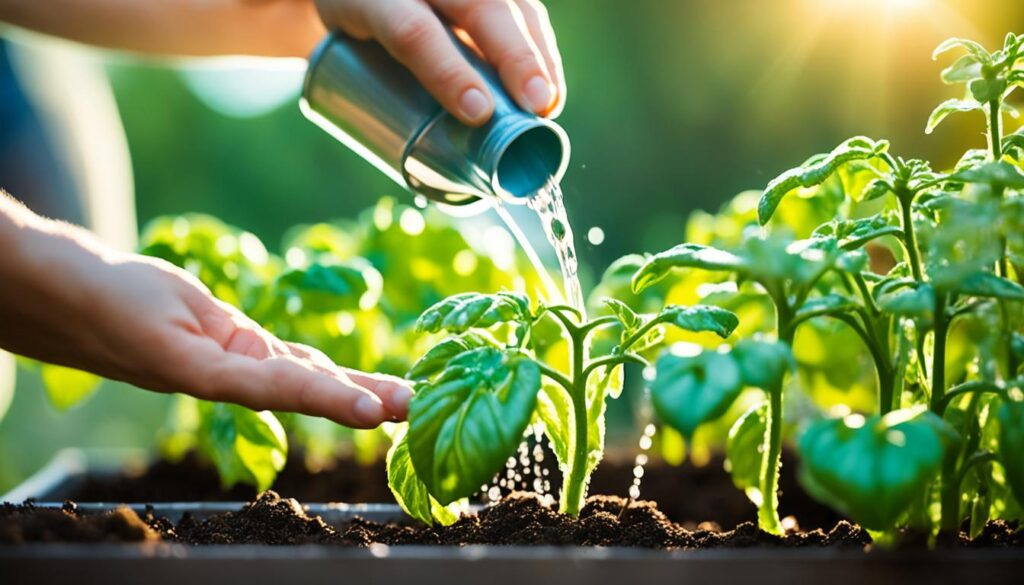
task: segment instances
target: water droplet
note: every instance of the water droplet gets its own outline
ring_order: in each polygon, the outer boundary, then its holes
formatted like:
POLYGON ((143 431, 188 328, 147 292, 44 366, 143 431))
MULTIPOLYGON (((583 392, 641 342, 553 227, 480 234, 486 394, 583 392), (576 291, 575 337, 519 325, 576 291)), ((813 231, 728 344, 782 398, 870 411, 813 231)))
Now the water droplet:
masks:
POLYGON ((639 447, 644 450, 648 450, 652 445, 652 438, 646 435, 645 435, 640 438, 639 443, 639 447))
POLYGON ((605 240, 605 233, 603 229, 599 227, 595 226, 589 229, 587 235, 587 239, 592 245, 597 246, 603 244, 605 240))

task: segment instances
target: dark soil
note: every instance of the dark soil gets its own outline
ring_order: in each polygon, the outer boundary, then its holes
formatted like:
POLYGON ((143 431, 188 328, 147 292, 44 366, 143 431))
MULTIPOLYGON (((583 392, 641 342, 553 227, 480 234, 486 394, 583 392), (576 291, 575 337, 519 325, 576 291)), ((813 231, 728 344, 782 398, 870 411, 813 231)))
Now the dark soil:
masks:
POLYGON ((120 507, 102 514, 83 515, 78 513, 74 504, 69 502, 61 509, 40 509, 29 503, 22 505, 4 504, 0 511, 0 543, 15 544, 30 542, 139 542, 161 540, 159 532, 142 520, 130 508, 120 507))
MULTIPOLYGON (((756 510, 743 493, 734 487, 720 457, 715 457, 706 465, 698 468, 690 463, 675 467, 658 460, 651 460, 645 468, 641 494, 644 499, 658 502, 660 510, 671 520, 693 529, 698 527, 729 528, 756 521, 756 510)), ((79 501, 152 503, 178 501, 249 501, 257 495, 253 487, 241 485, 223 491, 214 469, 193 454, 178 462, 158 461, 147 469, 116 476, 90 476, 71 493, 57 494, 57 498, 79 501)), ((291 457, 274 486, 277 492, 307 503, 341 501, 352 503, 369 502, 394 503, 388 487, 383 462, 371 465, 358 464, 350 459, 340 459, 325 470, 309 471, 300 455, 291 457)), ((830 509, 812 500, 800 487, 796 479, 794 457, 786 452, 780 480, 782 516, 795 515, 802 529, 831 528, 842 518, 830 509)), ((598 467, 592 479, 590 492, 626 497, 633 478, 633 458, 610 455, 598 467)), ((551 479, 559 477, 557 469, 549 469, 551 479)))
MULTIPOLYGON (((72 541, 77 542, 136 542, 160 539, 192 545, 227 544, 321 544, 341 546, 368 546, 375 543, 391 545, 544 545, 617 546, 665 549, 836 547, 862 548, 870 542, 869 535, 858 527, 841 520, 832 529, 792 532, 781 538, 759 531, 753 523, 744 523, 727 532, 688 529, 667 519, 651 501, 630 502, 614 496, 592 496, 577 519, 561 515, 544 505, 535 494, 516 493, 474 515, 464 517, 450 527, 409 526, 356 519, 337 527, 326 524, 321 518, 308 516, 295 500, 282 498, 274 492, 267 492, 237 511, 199 520, 187 515, 176 524, 147 512, 142 519, 125 507, 100 515, 79 515, 70 502, 61 510, 43 510, 27 504, 21 506, 7 505, 0 512, 0 543, 72 541)), ((1024 536, 1015 523, 991 522, 982 535, 972 541, 962 534, 955 545, 966 547, 1024 547, 1024 536)))

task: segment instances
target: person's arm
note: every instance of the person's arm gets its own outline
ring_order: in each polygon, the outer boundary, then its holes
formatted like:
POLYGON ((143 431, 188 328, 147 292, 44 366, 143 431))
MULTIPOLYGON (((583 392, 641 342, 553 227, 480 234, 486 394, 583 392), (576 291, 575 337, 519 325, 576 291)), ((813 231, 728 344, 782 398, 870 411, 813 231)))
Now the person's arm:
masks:
POLYGON ((412 393, 404 381, 391 377, 361 373, 339 367, 316 349, 280 340, 230 306, 215 299, 206 287, 189 273, 161 260, 112 251, 83 229, 39 217, 0 191, 0 348, 32 358, 84 370, 159 392, 183 392, 203 399, 236 403, 256 410, 273 409, 322 416, 351 427, 370 428, 385 421, 404 419, 412 393))
POLYGON ((523 109, 547 116, 556 117, 565 104, 566 89, 561 60, 546 9, 540 0, 0 0, 0 21, 36 31, 94 45, 154 54, 190 56, 236 55, 307 57, 327 29, 338 29, 357 38, 377 40, 399 61, 411 70, 430 93, 457 118, 470 125, 483 125, 493 112, 494 102, 481 77, 457 50, 442 24, 442 19, 454 24, 497 70, 507 90, 523 109))
POLYGON ((306 57, 326 31, 311 0, 0 0, 0 21, 38 32, 96 46, 165 56, 199 56, 240 55, 282 57, 306 57))

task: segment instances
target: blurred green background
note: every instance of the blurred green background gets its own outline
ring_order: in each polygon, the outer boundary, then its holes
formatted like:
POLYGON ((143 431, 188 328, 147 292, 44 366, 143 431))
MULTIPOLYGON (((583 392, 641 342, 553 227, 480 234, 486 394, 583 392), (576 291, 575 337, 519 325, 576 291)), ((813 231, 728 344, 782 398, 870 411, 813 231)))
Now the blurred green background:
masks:
MULTIPOLYGON (((1014 0, 576 0, 547 1, 563 53, 569 90, 568 103, 561 121, 573 141, 572 161, 563 186, 586 278, 623 253, 660 250, 681 240, 686 214, 695 209, 713 210, 737 191, 761 187, 777 173, 857 133, 891 140, 897 154, 932 159, 938 168, 952 164, 965 144, 985 145, 975 114, 952 117, 929 137, 923 131, 927 115, 937 103, 956 94, 937 79, 943 64, 931 61, 931 49, 948 36, 965 36, 992 47, 1024 23, 1024 3, 1014 0), (607 237, 599 247, 586 242, 585 233, 593 226, 602 227, 607 237)), ((373 168, 306 121, 296 107, 299 73, 243 74, 190 68, 189 74, 169 66, 110 56, 107 67, 131 152, 139 225, 156 216, 194 211, 209 213, 256 233, 273 248, 291 225, 354 215, 386 194, 406 196, 373 168)), ((167 398, 108 383, 90 401, 67 413, 55 413, 45 400, 35 373, 21 369, 12 405, 0 425, 0 490, 4 490, 41 465, 58 448, 71 445, 116 448, 147 446, 165 415, 167 398)))

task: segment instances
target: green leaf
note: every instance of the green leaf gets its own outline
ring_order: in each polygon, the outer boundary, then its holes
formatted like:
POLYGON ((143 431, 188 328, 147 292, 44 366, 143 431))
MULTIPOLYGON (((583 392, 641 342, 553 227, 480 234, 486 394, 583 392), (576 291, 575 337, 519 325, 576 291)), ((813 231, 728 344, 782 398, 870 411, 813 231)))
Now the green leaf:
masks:
POLYGON ((1013 165, 1004 161, 996 161, 962 170, 948 177, 950 181, 987 184, 994 187, 1019 189, 1024 188, 1024 175, 1013 165))
POLYGON ((40 373, 49 401, 53 407, 60 411, 64 411, 82 402, 94 393, 99 387, 102 381, 100 377, 90 373, 66 367, 49 364, 40 364, 40 373))
POLYGON ((707 305, 699 305, 687 307, 671 305, 662 310, 657 319, 664 322, 672 324, 682 329, 695 332, 712 332, 723 338, 727 338, 735 329, 739 323, 738 317, 730 311, 719 307, 707 305))
POLYGON ((931 113, 928 120, 925 133, 930 135, 938 125, 950 114, 956 112, 965 112, 977 110, 981 110, 982 106, 979 102, 972 100, 949 99, 938 105, 931 113))
POLYGON ((780 386, 787 372, 794 368, 795 364, 790 350, 786 343, 778 341, 770 341, 754 338, 747 338, 737 343, 732 352, 733 357, 739 367, 743 384, 767 390, 771 390, 780 386))
POLYGON ((876 301, 880 309, 884 312, 901 317, 909 318, 928 328, 933 321, 936 300, 934 290, 931 285, 925 284, 900 288, 890 291, 884 291, 877 295, 876 301))
POLYGON ((284 303, 290 315, 302 312, 329 313, 347 310, 369 309, 375 305, 381 293, 381 277, 370 265, 360 266, 335 264, 329 265, 314 263, 304 268, 291 270, 281 275, 275 283, 275 295, 280 303, 284 303))
POLYGON ((886 195, 893 191, 892 185, 884 179, 880 178, 876 178, 868 182, 856 199, 858 201, 870 201, 886 195))
POLYGON ((825 420, 812 423, 798 442, 805 473, 813 481, 815 493, 824 490, 831 497, 824 502, 838 509, 866 528, 876 530, 891 529, 915 499, 919 497, 939 471, 947 448, 947 433, 955 433, 946 423, 933 414, 922 409, 905 409, 891 412, 883 417, 850 415, 842 419, 825 420))
POLYGON ((764 459, 768 412, 768 402, 766 401, 751 408, 736 421, 730 429, 726 445, 726 454, 725 469, 730 473, 733 483, 738 489, 743 490, 752 503, 759 508, 762 504, 763 498, 760 489, 761 470, 764 459))
POLYGON ((458 514, 440 504, 429 494, 427 487, 417 475, 409 454, 409 449, 406 430, 401 430, 397 436, 387 454, 386 460, 388 483, 397 503, 408 515, 429 525, 433 525, 435 520, 445 526, 452 524, 458 519, 458 514))
POLYGON ((444 505, 473 494, 499 471, 518 446, 534 412, 541 384, 540 369, 534 361, 521 352, 486 347, 465 352, 449 362, 444 371, 433 381, 419 383, 409 407, 409 441, 411 457, 417 473, 437 500, 444 505))
POLYGON ((956 291, 962 294, 980 297, 1016 300, 1024 300, 1024 287, 1017 283, 989 272, 979 272, 961 279, 957 284, 956 291))
POLYGON ((987 103, 1001 99, 1007 87, 1007 80, 1000 78, 996 78, 990 79, 981 78, 971 80, 968 85, 970 91, 975 100, 982 103, 987 103))
POLYGON ((940 75, 942 81, 948 84, 961 83, 965 83, 982 76, 982 68, 981 63, 975 55, 969 54, 962 56, 951 65, 943 70, 940 75))
POLYGON ((467 293, 457 294, 440 301, 423 312, 416 324, 417 331, 434 333, 444 330, 454 333, 461 333, 473 328, 484 329, 500 323, 512 322, 527 323, 530 319, 529 299, 525 296, 517 293, 500 292, 496 294, 467 293))
POLYGON ((902 231, 899 226, 893 224, 882 214, 854 220, 834 220, 821 226, 814 231, 813 237, 833 237, 837 239, 840 247, 844 250, 855 250, 878 238, 890 235, 901 235, 902 231))
POLYGON ((644 323, 643 319, 627 305, 621 301, 613 298, 606 298, 602 300, 609 309, 622 325, 623 329, 623 337, 627 337, 641 327, 644 323))
POLYGON ((822 158, 815 158, 801 166, 787 171, 770 182, 765 189, 758 206, 758 222, 763 226, 771 219, 782 199, 794 189, 802 187, 806 188, 818 185, 825 181, 842 165, 857 160, 867 160, 875 157, 886 151, 889 145, 887 141, 875 141, 869 138, 858 136, 846 140, 822 158))
POLYGON ((745 270, 746 266, 744 260, 732 253, 707 246, 696 244, 684 243, 650 257, 633 276, 632 285, 634 293, 639 293, 651 285, 667 276, 674 268, 694 268, 712 271, 741 272, 745 270))
POLYGON ((942 54, 954 48, 960 47, 966 49, 970 55, 974 57, 979 62, 983 64, 990 64, 992 60, 988 51, 980 44, 972 40, 960 38, 949 38, 939 44, 933 52, 932 56, 933 60, 942 54))
POLYGON ((739 368, 735 360, 728 354, 711 351, 704 351, 694 356, 680 356, 667 353, 656 360, 655 377, 650 385, 652 404, 660 417, 667 423, 689 439, 699 425, 722 416, 739 395, 743 387, 739 368))
POLYGON ((199 402, 201 446, 217 467, 223 485, 228 488, 239 482, 247 483, 262 491, 270 488, 286 461, 288 445, 284 429, 274 415, 268 411, 256 412, 234 404, 199 402))
POLYGON ((861 305, 852 299, 836 293, 831 293, 824 296, 808 299, 797 312, 793 322, 799 323, 816 317, 825 316, 831 316, 849 313, 857 310, 861 305))
POLYGON ((999 440, 998 444, 1000 460, 1005 470, 1007 482, 1018 503, 1024 506, 1024 402, 1005 402, 1000 408, 997 415, 999 422, 999 440))
POLYGON ((564 473, 568 473, 571 467, 574 450, 574 438, 573 429, 575 429, 573 406, 569 397, 564 389, 553 385, 545 384, 538 395, 537 413, 544 426, 545 434, 551 442, 551 445, 559 464, 559 469, 564 473))
POLYGON ((483 331, 473 331, 456 336, 446 338, 432 347, 412 366, 406 377, 412 379, 427 378, 443 370, 449 361, 458 355, 470 350, 482 347, 498 347, 499 343, 483 331))

